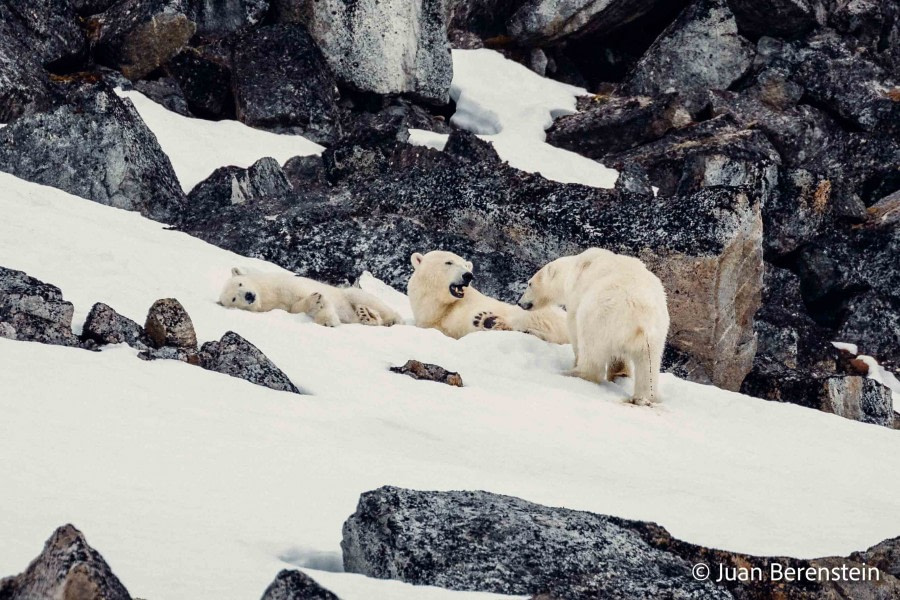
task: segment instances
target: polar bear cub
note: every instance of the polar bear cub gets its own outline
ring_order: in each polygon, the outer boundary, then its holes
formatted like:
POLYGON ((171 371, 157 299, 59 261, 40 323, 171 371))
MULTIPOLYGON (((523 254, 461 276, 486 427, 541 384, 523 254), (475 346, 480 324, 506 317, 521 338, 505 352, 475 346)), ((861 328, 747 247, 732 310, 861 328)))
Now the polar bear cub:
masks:
POLYGON ((263 312, 279 309, 292 313, 305 313, 318 324, 333 327, 343 323, 357 323, 376 326, 380 325, 389 326, 402 322, 401 316, 376 297, 358 288, 340 288, 287 273, 265 273, 235 266, 220 295, 219 304, 229 308, 236 308, 256 312, 263 312))
POLYGON ((532 334, 548 342, 563 344, 569 341, 566 322, 565 311, 555 306, 549 306, 541 310, 530 312, 484 295, 470 285, 474 277, 472 263, 453 253, 442 251, 433 251, 426 254, 414 253, 410 259, 414 272, 408 283, 407 289, 416 325, 425 328, 436 328, 446 335, 458 339, 470 333, 483 330, 514 330, 532 334))
POLYGON ((524 309, 537 309, 558 302, 566 306, 569 333, 572 340, 576 361, 572 374, 596 382, 608 381, 621 362, 630 363, 634 377, 634 392, 631 402, 644 405, 659 401, 659 374, 669 323, 666 295, 660 280, 637 258, 619 255, 603 249, 591 248, 578 255, 563 257, 548 263, 533 276, 519 302, 524 309))

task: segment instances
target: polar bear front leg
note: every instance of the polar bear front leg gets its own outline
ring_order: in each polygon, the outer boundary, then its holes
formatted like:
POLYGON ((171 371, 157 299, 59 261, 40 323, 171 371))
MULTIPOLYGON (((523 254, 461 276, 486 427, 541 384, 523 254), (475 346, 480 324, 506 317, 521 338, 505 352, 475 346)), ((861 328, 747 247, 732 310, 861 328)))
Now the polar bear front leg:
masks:
POLYGON ((333 305, 320 293, 316 292, 308 296, 294 305, 291 312, 300 313, 304 313, 311 317, 317 324, 332 327, 340 326, 340 319, 333 305))
POLYGON ((489 311, 483 311, 476 314, 473 319, 472 324, 476 329, 510 331, 512 329, 503 318, 489 311))
POLYGON ((383 325, 383 320, 379 312, 373 308, 363 305, 356 306, 355 312, 360 324, 372 326, 379 326, 383 325))

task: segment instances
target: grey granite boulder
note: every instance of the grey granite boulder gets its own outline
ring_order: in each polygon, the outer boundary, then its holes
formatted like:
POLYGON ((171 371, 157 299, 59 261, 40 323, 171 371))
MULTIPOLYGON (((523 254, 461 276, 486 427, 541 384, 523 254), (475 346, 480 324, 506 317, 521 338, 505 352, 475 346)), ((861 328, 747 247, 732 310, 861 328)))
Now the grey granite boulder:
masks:
POLYGON ((183 192, 168 158, 129 100, 120 98, 103 82, 96 84, 84 84, 70 92, 68 102, 50 111, 21 117, 0 131, 0 169, 27 180, 57 188, 102 204, 140 212, 147 217, 164 221, 175 219, 184 200, 183 192))
POLYGON ((60 289, 29 276, 23 272, 0 267, 0 326, 0 336, 21 341, 33 341, 43 343, 76 347, 82 344, 72 331, 73 304, 64 300, 60 289))
POLYGON ((281 370, 256 347, 238 334, 228 331, 218 342, 205 342, 200 350, 199 364, 205 369, 222 373, 248 381, 252 383, 280 391, 285 391, 299 394, 302 393, 281 370))
POLYGON ((321 586, 313 579, 301 571, 285 569, 279 572, 275 579, 264 592, 261 600, 339 600, 337 596, 321 586))
POLYGON ((258 25, 263 21, 270 7, 270 0, 189 0, 192 8, 192 14, 197 26, 197 33, 204 35, 219 35, 258 25))
POLYGON ((82 339, 89 340, 100 345, 124 343, 132 347, 143 351, 148 349, 152 346, 152 342, 139 324, 119 314, 111 307, 103 303, 95 303, 88 315, 82 328, 82 339))
POLYGON ((13 19, 9 8, 0 3, 0 123, 5 123, 24 114, 44 110, 53 104, 56 96, 51 86, 48 73, 43 69, 39 58, 26 42, 27 37, 23 33, 21 25, 13 19))
POLYGON ((157 300, 149 309, 145 324, 144 329, 154 348, 170 347, 187 350, 197 350, 197 339, 191 318, 178 300, 171 298, 157 300))
POLYGON ((557 42, 591 33, 606 34, 642 16, 659 4, 659 0, 527 0, 510 18, 507 25, 509 33, 519 44, 539 45, 557 42))
POLYGON ((756 37, 764 35, 780 37, 798 36, 806 32, 818 25, 816 9, 821 0, 727 0, 729 6, 733 12, 740 32, 746 35, 756 37))
POLYGON ((7 25, 18 29, 22 43, 32 51, 40 64, 64 67, 76 64, 83 58, 86 52, 86 35, 79 26, 74 8, 69 0, 28 0, 27 2, 14 0, 0 3, 0 15, 7 25))

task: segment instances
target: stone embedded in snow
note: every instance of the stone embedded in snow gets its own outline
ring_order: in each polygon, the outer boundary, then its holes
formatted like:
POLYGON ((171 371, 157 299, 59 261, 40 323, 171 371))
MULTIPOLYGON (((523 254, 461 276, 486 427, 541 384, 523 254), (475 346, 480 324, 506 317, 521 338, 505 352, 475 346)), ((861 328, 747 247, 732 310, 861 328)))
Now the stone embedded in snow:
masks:
POLYGON ((839 376, 829 378, 823 383, 821 397, 823 410, 854 420, 890 427, 894 425, 894 414, 891 390, 874 380, 858 376, 839 376))
POLYGON ((178 349, 191 350, 197 350, 197 340, 192 321, 190 317, 178 300, 171 298, 157 300, 149 309, 144 328, 152 343, 155 348, 170 347, 178 349))
POLYGON ((463 387, 463 382, 459 373, 449 371, 438 365, 426 363, 411 359, 406 362, 403 366, 390 368, 391 372, 407 375, 417 380, 423 380, 437 382, 457 387, 463 387))
POLYGON ((246 27, 258 25, 265 17, 270 5, 269 0, 189 0, 193 10, 192 14, 197 25, 197 33, 201 35, 211 35, 228 33, 246 27))
POLYGON ((725 0, 694 0, 668 28, 655 41, 636 65, 626 81, 627 86, 632 93, 653 96, 661 92, 718 89, 725 89, 745 73, 749 68, 753 53, 749 43, 740 36, 733 16, 725 0))
POLYGON ((8 600, 131 600, 129 593, 112 571, 101 555, 88 544, 83 534, 70 524, 57 529, 47 541, 41 554, 19 575, 0 579, 0 598, 8 600))
POLYGON ((340 600, 337 596, 321 586, 313 579, 301 571, 285 569, 279 572, 275 579, 264 592, 261 600, 340 600))
POLYGON ((137 80, 163 65, 185 47, 196 31, 196 25, 192 19, 188 0, 124 0, 114 4, 105 12, 90 19, 88 25, 98 62, 121 71, 128 79, 137 80))
POLYGON ((336 84, 327 64, 304 26, 300 24, 280 24, 254 29, 236 39, 233 72, 233 85, 238 119, 249 125, 302 134, 314 142, 330 142, 340 135, 339 114, 336 102, 338 98, 336 84))
POLYGON ((591 33, 602 34, 611 32, 645 14, 659 4, 659 0, 527 0, 508 20, 508 30, 513 39, 519 43, 528 45, 553 43, 591 33))
POLYGON ((140 325, 132 320, 119 314, 111 307, 102 303, 95 303, 85 321, 82 331, 82 339, 91 340, 98 344, 114 344, 125 343, 132 347, 143 351, 148 349, 152 344, 150 340, 140 325))
POLYGON ((817 26, 816 7, 817 0, 727 0, 736 20, 738 28, 741 33, 755 38, 761 36, 788 37, 800 35, 817 26))
POLYGON ((204 342, 199 354, 199 365, 206 369, 238 378, 275 390, 299 394, 304 393, 293 384, 286 374, 275 365, 255 346, 234 332, 228 331, 218 342, 204 342))
POLYGON ((320 0, 309 4, 307 14, 288 14, 287 18, 299 18, 306 24, 337 78, 347 85, 360 91, 381 94, 411 94, 430 102, 446 104, 453 72, 447 35, 443 0, 359 0, 350 3, 343 0, 320 0))
POLYGON ((0 336, 21 341, 33 341, 42 343, 76 347, 82 344, 72 331, 72 320, 74 309, 72 303, 65 301, 59 288, 36 279, 23 272, 0 267, 0 322, 3 326, 0 336))
POLYGON ((146 217, 166 221, 177 215, 184 198, 170 161, 130 102, 119 98, 103 83, 95 85, 84 84, 70 93, 68 102, 49 112, 21 117, 0 131, 0 169, 23 179, 58 188, 103 204, 140 212, 146 217))

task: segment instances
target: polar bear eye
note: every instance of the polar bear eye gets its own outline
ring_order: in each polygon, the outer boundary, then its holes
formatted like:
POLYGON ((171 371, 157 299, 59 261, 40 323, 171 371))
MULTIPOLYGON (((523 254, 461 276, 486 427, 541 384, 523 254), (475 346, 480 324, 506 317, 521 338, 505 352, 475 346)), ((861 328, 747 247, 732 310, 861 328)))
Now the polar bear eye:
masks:
POLYGON ((232 300, 233 303, 236 302, 236 297, 233 297, 232 300))
POLYGON ((447 261, 445 264, 449 266, 452 266, 452 261, 447 261))
POLYGON ((239 287, 242 287, 244 285, 241 283, 239 283, 239 287))

